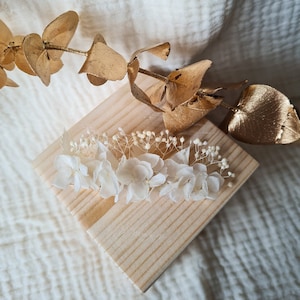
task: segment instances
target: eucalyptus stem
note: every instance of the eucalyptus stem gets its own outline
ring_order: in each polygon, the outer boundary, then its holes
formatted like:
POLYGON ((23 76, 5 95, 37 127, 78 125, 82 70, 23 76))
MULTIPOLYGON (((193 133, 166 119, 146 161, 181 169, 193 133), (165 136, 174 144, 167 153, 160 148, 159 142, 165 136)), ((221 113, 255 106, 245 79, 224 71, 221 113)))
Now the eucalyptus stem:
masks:
POLYGON ((234 107, 223 101, 220 103, 221 106, 233 112, 237 112, 238 110, 238 108, 236 107, 234 107))
POLYGON ((86 51, 79 50, 67 47, 56 45, 48 43, 45 43, 45 49, 50 50, 56 50, 63 51, 67 52, 84 56, 88 56, 88 52, 86 51))
POLYGON ((168 78, 164 76, 153 72, 145 69, 139 68, 138 72, 139 72, 146 75, 150 76, 166 83, 167 81, 168 83, 168 78))

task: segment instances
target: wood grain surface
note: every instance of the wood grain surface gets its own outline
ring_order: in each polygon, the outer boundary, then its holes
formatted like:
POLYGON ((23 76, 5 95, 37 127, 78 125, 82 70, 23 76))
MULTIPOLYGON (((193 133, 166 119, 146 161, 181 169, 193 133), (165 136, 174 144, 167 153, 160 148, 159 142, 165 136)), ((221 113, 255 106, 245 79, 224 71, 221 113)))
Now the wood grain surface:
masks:
MULTIPOLYGON (((103 247, 116 263, 141 291, 146 291, 171 263, 188 245, 213 218, 256 169, 259 164, 230 138, 209 121, 204 119, 182 134, 188 137, 196 137, 207 140, 210 145, 221 145, 221 154, 229 160, 231 169, 236 175, 232 188, 223 186, 216 200, 205 200, 196 202, 183 200, 175 204, 167 198, 158 198, 152 202, 142 201, 144 202, 126 204, 123 198, 115 204, 113 198, 101 199, 97 192, 84 190, 76 193, 70 188, 60 191, 51 185, 55 175, 54 162, 55 156, 61 153, 60 138, 34 160, 34 167, 38 173, 49 185, 51 189, 70 211, 83 227, 98 244, 103 247)), ((124 86, 97 107, 79 122, 70 129, 70 136, 75 140, 89 128, 100 133, 105 132, 110 135, 117 132, 118 127, 122 127, 128 133, 138 130, 148 130, 159 132, 164 128, 161 114, 153 111, 133 98, 129 90, 128 86, 124 86)), ((140 84, 144 88, 151 84, 152 79, 143 79, 140 84)))

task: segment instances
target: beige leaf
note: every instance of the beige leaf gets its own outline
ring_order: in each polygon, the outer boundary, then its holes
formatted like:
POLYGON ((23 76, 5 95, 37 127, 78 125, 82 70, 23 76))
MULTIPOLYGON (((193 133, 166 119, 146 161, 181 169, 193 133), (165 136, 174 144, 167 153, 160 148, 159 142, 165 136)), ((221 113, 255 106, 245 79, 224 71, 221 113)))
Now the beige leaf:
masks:
POLYGON ((294 108, 287 97, 277 90, 267 85, 261 85, 251 85, 244 90, 236 109, 229 122, 228 129, 229 133, 235 138, 243 142, 253 144, 285 144, 292 143, 300 139, 300 120, 294 108))
MULTIPOLYGON (((42 35, 42 39, 45 44, 49 43, 51 45, 55 45, 63 47, 67 47, 75 32, 79 21, 79 18, 77 13, 73 11, 69 11, 62 14, 50 23, 45 29, 42 35)), ((59 50, 50 50, 49 48, 48 53, 50 58, 54 60, 59 60, 63 53, 63 51, 59 50)))
POLYGON ((146 93, 140 88, 135 84, 135 81, 138 73, 139 67, 139 63, 138 59, 134 59, 134 60, 128 63, 128 65, 127 72, 131 90, 132 95, 138 100, 147 105, 151 107, 154 111, 158 111, 162 112, 162 110, 151 103, 150 99, 146 93))
POLYGON ((15 63, 18 68, 24 72, 30 75, 35 75, 34 71, 33 71, 28 62, 26 59, 23 49, 23 45, 24 36, 14 36, 12 42, 11 42, 15 47, 15 63))
POLYGON ((0 66, 7 70, 10 71, 14 69, 15 65, 15 64, 16 63, 12 62, 8 64, 4 64, 0 66))
POLYGON ((87 77, 90 82, 91 83, 96 86, 98 86, 102 85, 107 82, 107 80, 103 78, 94 76, 95 75, 87 74, 87 77))
POLYGON ((100 78, 108 80, 119 80, 123 79, 126 74, 127 68, 127 64, 124 58, 118 53, 101 41, 103 36, 96 35, 92 46, 88 52, 87 58, 79 72, 80 73, 87 73, 100 78))
POLYGON ((6 84, 7 80, 7 76, 5 70, 4 71, 2 67, 0 67, 0 89, 4 87, 6 84))
POLYGON ((134 60, 138 55, 144 52, 148 52, 160 58, 165 60, 168 58, 170 51, 170 44, 169 42, 165 42, 153 46, 142 48, 134 52, 131 57, 130 62, 134 60))
POLYGON ((166 101, 171 108, 172 109, 188 100, 195 95, 195 94, 199 89, 201 85, 202 80, 206 72, 212 63, 210 60, 203 60, 183 68, 176 70, 172 72, 168 75, 168 80, 169 80, 166 84, 166 101))
POLYGON ((163 115, 163 119, 166 129, 167 129, 174 134, 181 132, 186 129, 193 125, 201 119, 208 113, 215 108, 222 102, 222 98, 217 98, 205 95, 197 96, 199 95, 195 96, 189 101, 176 107, 174 110, 166 111, 163 115))
POLYGON ((18 87, 18 84, 14 82, 14 81, 9 78, 7 78, 6 85, 6 86, 13 87, 18 87))
POLYGON ((63 65, 61 60, 53 60, 49 58, 47 50, 44 48, 44 44, 41 38, 38 34, 32 33, 24 38, 23 45, 23 50, 27 61, 33 71, 42 81, 47 87, 50 82, 50 75, 60 70, 63 65))
POLYGON ((9 64, 14 60, 11 60, 10 50, 8 47, 11 40, 13 36, 10 30, 2 20, 0 20, 0 64, 3 65, 9 64))

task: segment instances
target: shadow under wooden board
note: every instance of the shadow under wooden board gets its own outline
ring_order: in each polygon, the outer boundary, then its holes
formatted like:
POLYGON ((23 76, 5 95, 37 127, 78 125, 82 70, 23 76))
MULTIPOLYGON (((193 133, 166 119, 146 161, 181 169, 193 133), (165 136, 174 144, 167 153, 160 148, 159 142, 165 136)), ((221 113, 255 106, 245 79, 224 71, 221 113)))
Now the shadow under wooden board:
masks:
MULTIPOLYGON (((145 292, 172 262, 188 245, 212 219, 258 167, 258 163, 230 138, 209 121, 204 119, 183 134, 187 136, 207 140, 210 145, 221 145, 221 156, 227 157, 230 163, 230 168, 236 175, 232 187, 223 186, 216 200, 205 200, 196 202, 183 200, 177 203, 165 198, 158 198, 151 202, 144 201, 136 203, 126 204, 123 198, 115 204, 113 198, 101 199, 95 191, 84 190, 76 193, 70 188, 61 191, 52 186, 53 179, 55 175, 54 162, 55 156, 61 153, 60 138, 39 155, 34 162, 34 167, 38 173, 49 185, 58 198, 81 224, 88 233, 111 257, 141 291, 145 292)), ((124 86, 97 107, 68 131, 73 139, 78 139, 88 128, 100 133, 105 132, 109 135, 115 134, 120 126, 125 132, 130 133, 137 130, 150 130, 159 133, 164 128, 161 114, 152 110, 132 97, 128 86, 124 86)), ((139 85, 144 89, 154 81, 145 78, 139 85)))

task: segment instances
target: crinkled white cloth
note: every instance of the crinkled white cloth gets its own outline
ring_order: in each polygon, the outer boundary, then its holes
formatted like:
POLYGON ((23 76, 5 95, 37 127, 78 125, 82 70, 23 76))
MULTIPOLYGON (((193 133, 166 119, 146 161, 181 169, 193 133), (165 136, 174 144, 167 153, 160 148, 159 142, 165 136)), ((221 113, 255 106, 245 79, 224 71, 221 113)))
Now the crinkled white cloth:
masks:
MULTIPOLYGON (((32 169, 31 161, 51 143, 61 135, 64 129, 72 126, 125 82, 110 82, 101 87, 91 86, 84 75, 77 74, 85 58, 70 54, 63 54, 64 68, 52 77, 50 87, 45 87, 38 78, 29 76, 15 70, 8 75, 19 84, 19 88, 3 88, 0 92, 0 141, 0 170, 0 299, 273 299, 300 299, 299 239, 300 163, 299 146, 242 146, 262 164, 259 169, 194 241, 188 247, 144 295, 135 288, 106 254, 90 238, 32 169)), ((0 17, 15 34, 41 33, 47 24, 60 14, 68 10, 76 10, 80 16, 79 27, 69 46, 84 50, 89 48, 95 34, 99 32, 103 34, 109 45, 128 58, 135 49, 164 41, 170 41, 173 46, 167 63, 144 55, 143 66, 152 66, 169 70, 206 58, 213 60, 214 64, 207 74, 207 81, 227 82, 247 79, 251 82, 269 84, 287 94, 299 108, 300 56, 300 2, 272 0, 170 1, 107 0, 103 1, 61 1, 1 0, 0 5, 0 17)))

